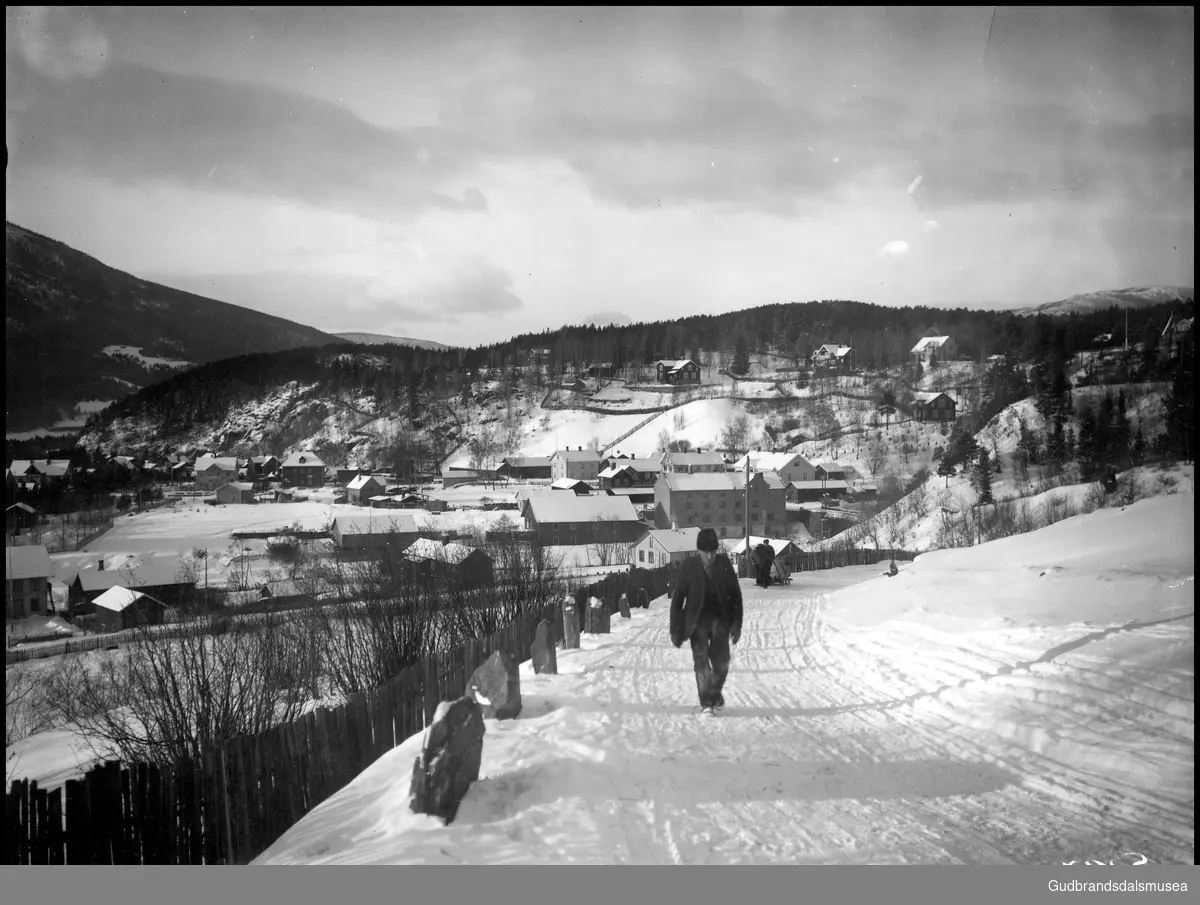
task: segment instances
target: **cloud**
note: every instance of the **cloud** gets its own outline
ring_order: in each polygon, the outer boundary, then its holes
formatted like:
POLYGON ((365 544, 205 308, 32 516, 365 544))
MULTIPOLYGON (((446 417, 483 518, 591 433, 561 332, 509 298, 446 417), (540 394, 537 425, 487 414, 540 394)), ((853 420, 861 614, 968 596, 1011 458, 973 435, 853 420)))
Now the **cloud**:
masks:
POLYGON ((19 7, 9 13, 12 23, 11 38, 22 58, 39 73, 55 79, 66 79, 76 76, 94 77, 106 67, 110 59, 110 43, 85 7, 19 7))
POLYGON ((482 209, 487 200, 478 189, 463 189, 461 181, 479 153, 474 140, 436 128, 381 129, 340 106, 302 94, 261 85, 166 73, 136 65, 113 64, 89 80, 63 83, 18 66, 10 93, 25 99, 25 110, 14 114, 23 158, 66 170, 79 171, 123 183, 161 180, 204 191, 296 200, 315 206, 392 221, 410 218, 419 211, 482 209))
POLYGON ((881 250, 881 254, 887 257, 899 257, 907 254, 909 250, 909 244, 903 240, 896 240, 886 243, 881 250))
POLYGON ((495 314, 514 311, 523 307, 523 302, 512 290, 512 278, 505 270, 478 254, 433 254, 413 255, 410 260, 379 275, 366 286, 366 296, 377 304, 382 312, 390 307, 405 316, 429 320, 442 320, 465 314, 495 314))
POLYGON ((471 210, 484 211, 488 210, 488 199, 478 188, 470 187, 463 192, 463 200, 466 207, 471 210))

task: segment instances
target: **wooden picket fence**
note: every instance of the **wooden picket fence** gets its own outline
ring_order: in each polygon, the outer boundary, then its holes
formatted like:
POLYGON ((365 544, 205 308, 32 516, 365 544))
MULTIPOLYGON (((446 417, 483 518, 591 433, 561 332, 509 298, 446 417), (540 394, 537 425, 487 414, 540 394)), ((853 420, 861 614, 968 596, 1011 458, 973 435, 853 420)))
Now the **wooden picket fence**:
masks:
POLYGON ((321 708, 256 736, 234 738, 206 753, 201 761, 170 765, 105 763, 53 790, 40 789, 34 781, 14 781, 6 798, 6 864, 245 864, 257 857, 314 807, 345 786, 377 758, 430 725, 438 703, 462 696, 472 673, 496 650, 504 650, 518 662, 527 660, 539 620, 547 618, 561 634, 562 602, 526 614, 487 638, 474 640, 408 668, 370 695, 357 694, 338 708, 321 708))
MULTIPOLYGON (((562 641, 565 600, 525 613, 507 627, 411 666, 370 694, 355 695, 339 708, 321 708, 255 736, 234 738, 206 753, 199 762, 183 761, 170 766, 112 761, 96 766, 79 779, 68 780, 63 788, 41 789, 36 781, 14 780, 6 797, 6 864, 246 864, 261 854, 306 814, 350 782, 380 756, 427 728, 440 701, 461 697, 473 672, 496 650, 506 651, 517 663, 528 660, 538 624, 545 617, 553 627, 556 642, 562 641)), ((677 564, 656 569, 634 569, 570 590, 582 617, 591 597, 602 599, 611 615, 622 593, 635 608, 668 593, 681 567, 677 564)), ((796 572, 872 563, 892 559, 890 551, 844 550, 803 554, 797 558, 796 572)), ((913 554, 897 552, 895 559, 913 559, 913 554)), ((578 628, 589 629, 581 617, 578 628)))

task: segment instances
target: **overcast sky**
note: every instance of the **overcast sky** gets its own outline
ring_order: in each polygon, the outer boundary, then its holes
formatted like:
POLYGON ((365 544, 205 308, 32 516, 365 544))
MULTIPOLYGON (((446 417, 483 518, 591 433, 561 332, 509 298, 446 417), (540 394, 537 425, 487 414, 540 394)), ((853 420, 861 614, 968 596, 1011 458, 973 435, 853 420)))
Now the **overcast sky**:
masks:
POLYGON ((1194 284, 1194 14, 1191 8, 659 9, 60 9, 8 7, 6 31, 6 218, 133 273, 329 330, 391 333, 470 345, 566 323, 660 319, 786 301, 841 298, 886 304, 1034 304, 1082 292, 1149 284, 1194 284))

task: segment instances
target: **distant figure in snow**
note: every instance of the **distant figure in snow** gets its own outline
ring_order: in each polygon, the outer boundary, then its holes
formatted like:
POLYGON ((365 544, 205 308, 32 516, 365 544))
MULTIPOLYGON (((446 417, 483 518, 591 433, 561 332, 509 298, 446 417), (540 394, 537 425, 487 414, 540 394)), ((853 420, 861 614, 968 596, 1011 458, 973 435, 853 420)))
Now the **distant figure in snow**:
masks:
POLYGON ((769 557, 774 552, 764 538, 754 549, 754 561, 756 569, 756 584, 761 587, 768 587, 770 582, 770 566, 769 557))
POLYGON ((889 576, 894 576, 898 574, 898 568, 895 561, 892 559, 888 572, 889 576))
POLYGON ((671 642, 679 649, 685 640, 690 640, 700 705, 704 713, 709 714, 724 707, 723 689, 730 663, 730 644, 736 645, 740 638, 743 615, 743 604, 739 582, 729 558, 719 551, 719 541, 713 528, 702 528, 697 537, 698 557, 688 560, 672 595, 670 617, 671 642))

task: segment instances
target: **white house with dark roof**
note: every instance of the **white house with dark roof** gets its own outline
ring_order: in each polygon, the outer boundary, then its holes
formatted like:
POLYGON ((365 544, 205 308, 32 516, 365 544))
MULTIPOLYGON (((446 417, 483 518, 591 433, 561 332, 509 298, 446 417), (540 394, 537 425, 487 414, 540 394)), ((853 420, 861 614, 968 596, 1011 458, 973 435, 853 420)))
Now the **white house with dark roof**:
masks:
POLYGON ((45 545, 6 546, 6 572, 5 576, 6 596, 6 619, 21 619, 33 615, 42 615, 46 613, 49 596, 49 580, 54 571, 45 545))
POLYGON ((563 478, 570 478, 575 480, 592 481, 596 480, 600 471, 601 456, 596 450, 580 447, 576 449, 556 450, 550 458, 551 472, 551 480, 557 480, 563 478))
POLYGON ((551 491, 540 491, 527 494, 522 504, 522 514, 527 530, 532 531, 539 542, 547 546, 583 545, 601 542, 631 543, 636 541, 645 527, 629 499, 622 496, 598 495, 578 496, 574 494, 551 491))

